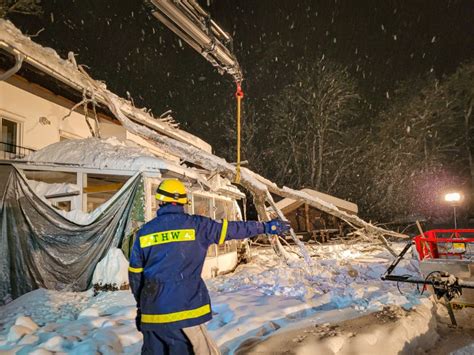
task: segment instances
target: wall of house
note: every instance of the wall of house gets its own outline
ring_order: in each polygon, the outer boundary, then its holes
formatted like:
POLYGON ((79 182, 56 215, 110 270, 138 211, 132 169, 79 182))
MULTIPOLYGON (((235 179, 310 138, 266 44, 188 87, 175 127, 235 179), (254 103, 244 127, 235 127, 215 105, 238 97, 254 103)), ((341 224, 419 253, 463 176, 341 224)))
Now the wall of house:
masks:
POLYGON ((203 266, 203 270, 202 271, 201 276, 206 279, 212 278, 220 274, 232 271, 237 266, 238 260, 238 256, 236 251, 232 251, 224 254, 220 254, 216 257, 207 257, 203 266))
MULTIPOLYGON (((23 89, 5 82, 0 82, 0 117, 20 123, 17 145, 36 150, 40 149, 50 144, 57 142, 62 138, 67 139, 80 139, 90 137, 91 135, 83 114, 74 112, 67 118, 63 119, 69 112, 68 107, 72 107, 74 103, 55 95, 54 99, 60 104, 34 94, 33 93, 44 89, 33 84, 25 82, 20 83, 23 89)), ((131 140, 144 147, 154 154, 174 162, 179 162, 179 158, 155 146, 141 137, 127 131, 120 125, 104 120, 100 120, 100 130, 102 138, 114 137, 131 140)), ((89 121, 92 127, 96 126, 92 117, 89 121)))
POLYGON ((0 82, 0 117, 14 121, 20 124, 18 145, 37 150, 42 148, 48 145, 59 141, 61 136, 68 139, 89 137, 90 133, 83 115, 73 112, 67 119, 61 119, 69 113, 68 109, 56 103, 46 100, 27 91, 21 89, 6 82, 0 82))

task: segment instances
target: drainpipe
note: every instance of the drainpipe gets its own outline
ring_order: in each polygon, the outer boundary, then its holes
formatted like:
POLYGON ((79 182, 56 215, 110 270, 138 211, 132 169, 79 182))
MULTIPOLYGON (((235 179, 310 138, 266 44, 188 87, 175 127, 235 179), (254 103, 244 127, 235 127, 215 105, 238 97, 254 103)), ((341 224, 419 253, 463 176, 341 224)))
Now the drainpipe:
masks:
POLYGON ((0 74, 0 81, 5 81, 19 71, 22 65, 23 61, 25 57, 22 53, 15 52, 15 65, 11 68, 2 74, 0 74))

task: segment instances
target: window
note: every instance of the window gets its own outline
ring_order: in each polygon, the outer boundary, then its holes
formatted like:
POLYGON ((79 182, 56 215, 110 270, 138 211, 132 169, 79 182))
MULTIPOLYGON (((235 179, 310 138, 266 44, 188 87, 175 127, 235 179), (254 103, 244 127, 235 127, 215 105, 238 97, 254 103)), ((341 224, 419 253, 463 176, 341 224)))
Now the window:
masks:
POLYGON ((216 198, 215 201, 215 219, 218 220, 226 219, 232 221, 237 220, 237 219, 234 212, 234 206, 232 202, 232 201, 221 199, 216 198))
POLYGON ((84 187, 84 192, 87 193, 87 213, 90 213, 99 207, 113 197, 121 188, 127 181, 131 177, 127 176, 123 176, 100 174, 87 174, 87 185, 88 186, 84 187))
POLYGON ((67 212, 71 211, 72 209, 72 203, 70 200, 66 200, 56 201, 52 200, 51 203, 52 206, 59 210, 61 210, 67 212))
POLYGON ((2 144, 1 150, 5 152, 15 153, 16 148, 19 144, 18 139, 18 123, 13 121, 8 120, 4 118, 1 118, 1 146, 2 144))
POLYGON ((204 216, 211 217, 212 219, 211 210, 211 199, 208 197, 195 194, 193 194, 193 200, 194 214, 204 216))

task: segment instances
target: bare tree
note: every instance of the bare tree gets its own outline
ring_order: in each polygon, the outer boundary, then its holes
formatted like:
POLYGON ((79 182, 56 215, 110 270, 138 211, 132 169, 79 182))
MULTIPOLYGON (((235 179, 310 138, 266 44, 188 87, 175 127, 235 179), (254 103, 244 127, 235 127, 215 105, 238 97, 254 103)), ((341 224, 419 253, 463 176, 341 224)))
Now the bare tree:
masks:
POLYGON ((275 176, 277 181, 297 187, 304 186, 326 190, 336 184, 344 166, 350 148, 345 145, 346 137, 350 130, 350 123, 355 116, 359 100, 354 81, 345 69, 337 65, 323 60, 319 60, 308 64, 297 72, 294 81, 285 87, 279 95, 271 100, 272 123, 268 127, 268 136, 275 150, 272 162, 280 161, 274 165, 276 169, 271 176, 275 176))
POLYGON ((365 176, 371 188, 363 198, 368 214, 386 219, 390 217, 394 218, 421 215, 433 221, 442 221, 450 210, 443 205, 441 198, 446 189, 455 187, 467 189, 469 183, 471 151, 472 124, 470 118, 472 112, 473 92, 472 86, 473 70, 470 74, 465 66, 462 71, 440 81, 434 78, 429 78, 402 84, 402 90, 390 104, 388 109, 380 113, 377 119, 378 123, 373 139, 369 144, 370 148, 364 158, 366 163, 370 167, 365 176))
POLYGON ((10 14, 17 13, 27 15, 33 15, 37 16, 42 14, 41 0, 0 0, 0 18, 3 18, 10 14))

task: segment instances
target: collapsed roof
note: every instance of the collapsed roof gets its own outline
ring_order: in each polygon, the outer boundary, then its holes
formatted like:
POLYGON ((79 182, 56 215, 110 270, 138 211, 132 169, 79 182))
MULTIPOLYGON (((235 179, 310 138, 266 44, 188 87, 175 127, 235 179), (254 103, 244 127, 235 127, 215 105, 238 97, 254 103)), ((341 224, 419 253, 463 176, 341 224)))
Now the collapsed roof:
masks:
MULTIPOLYGON (((39 84, 58 95, 64 96, 74 102, 80 102, 85 94, 92 97, 98 102, 99 110, 115 120, 114 116, 110 111, 104 98, 100 93, 91 91, 91 86, 80 70, 80 66, 71 60, 64 60, 53 49, 43 47, 26 36, 9 21, 0 18, 0 70, 6 72, 17 64, 19 60, 22 61, 16 74, 26 79, 39 84)), ((199 138, 187 132, 177 128, 175 124, 169 122, 169 118, 155 118, 144 110, 136 108, 130 101, 120 98, 123 112, 133 121, 143 125, 161 134, 211 153, 212 149, 210 145, 199 138)), ((106 84, 101 84, 106 90, 106 84)))

